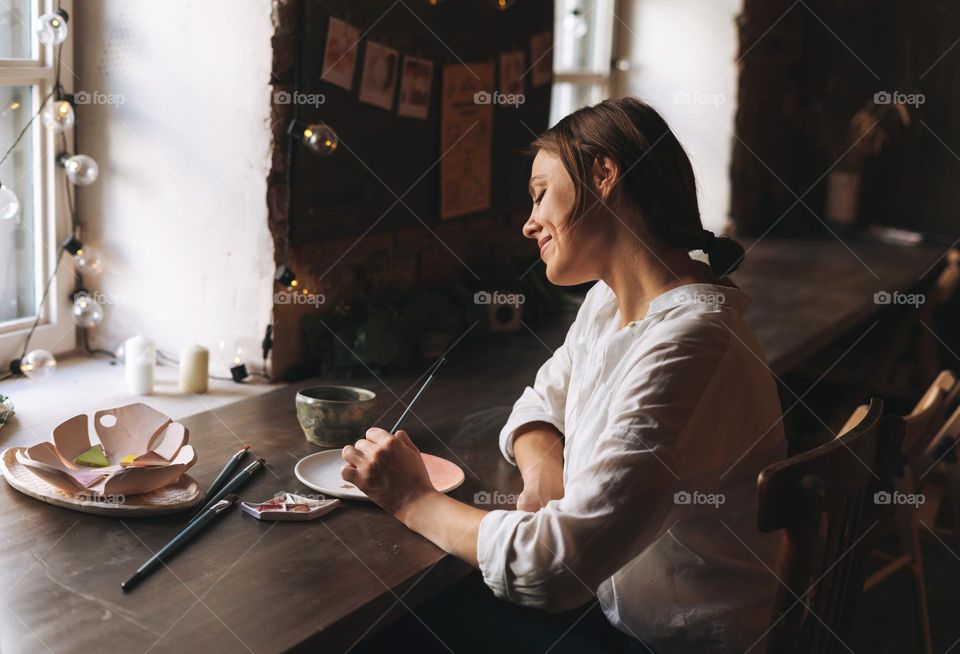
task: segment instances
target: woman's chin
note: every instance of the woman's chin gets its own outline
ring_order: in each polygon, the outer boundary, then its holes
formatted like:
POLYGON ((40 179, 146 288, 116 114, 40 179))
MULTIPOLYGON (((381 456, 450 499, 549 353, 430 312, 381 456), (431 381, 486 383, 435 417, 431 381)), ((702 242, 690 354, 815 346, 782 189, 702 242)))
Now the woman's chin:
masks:
POLYGON ((581 279, 580 276, 572 274, 570 270, 564 270, 562 266, 559 266, 547 260, 545 273, 548 281, 552 284, 558 286, 572 286, 577 285, 590 280, 581 279))

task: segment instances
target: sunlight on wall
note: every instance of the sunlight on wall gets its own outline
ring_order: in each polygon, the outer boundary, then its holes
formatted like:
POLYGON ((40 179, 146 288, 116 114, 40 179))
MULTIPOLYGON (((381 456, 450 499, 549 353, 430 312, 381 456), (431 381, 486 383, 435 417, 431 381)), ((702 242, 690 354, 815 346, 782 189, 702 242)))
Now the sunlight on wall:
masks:
POLYGON ((634 0, 623 32, 628 39, 625 56, 633 65, 626 77, 626 92, 650 103, 663 115, 677 135, 692 160, 698 181, 701 213, 705 227, 715 231, 723 230, 728 217, 730 192, 729 172, 736 101, 738 35, 735 19, 741 8, 741 0, 634 0))
POLYGON ((86 0, 75 17, 79 54, 77 90, 87 92, 92 101, 78 108, 80 149, 100 162, 100 181, 80 193, 80 212, 89 227, 87 241, 99 247, 106 263, 104 275, 88 283, 107 300, 105 323, 93 333, 106 348, 140 331, 169 354, 196 340, 213 350, 220 338, 260 340, 272 306, 273 245, 267 227, 266 188, 270 150, 271 0, 249 0, 239 12, 230 0, 157 0, 133 3, 86 0))

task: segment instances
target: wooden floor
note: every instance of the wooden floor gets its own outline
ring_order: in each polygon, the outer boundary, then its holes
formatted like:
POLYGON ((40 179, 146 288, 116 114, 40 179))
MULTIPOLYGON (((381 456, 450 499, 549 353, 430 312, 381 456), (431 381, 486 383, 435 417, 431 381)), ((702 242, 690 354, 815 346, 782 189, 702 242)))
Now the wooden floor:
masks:
MULTIPOLYGON (((885 654, 907 654, 916 651, 912 620, 911 593, 911 583, 907 570, 902 570, 863 596, 860 607, 853 641, 848 644, 856 653, 885 654)), ((923 537, 922 546, 934 653, 940 654, 960 652, 960 591, 960 558, 946 547, 932 538, 923 537)))

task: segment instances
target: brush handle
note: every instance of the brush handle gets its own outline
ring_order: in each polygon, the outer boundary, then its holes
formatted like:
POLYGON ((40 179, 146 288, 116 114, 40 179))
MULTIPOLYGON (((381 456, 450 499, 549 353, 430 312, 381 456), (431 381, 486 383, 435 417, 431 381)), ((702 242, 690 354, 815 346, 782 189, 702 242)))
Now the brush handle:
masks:
POLYGON ((396 433, 404 419, 411 411, 414 405, 430 384, 436 374, 445 362, 447 358, 441 357, 431 371, 428 377, 396 422, 396 423, 389 433, 396 433))

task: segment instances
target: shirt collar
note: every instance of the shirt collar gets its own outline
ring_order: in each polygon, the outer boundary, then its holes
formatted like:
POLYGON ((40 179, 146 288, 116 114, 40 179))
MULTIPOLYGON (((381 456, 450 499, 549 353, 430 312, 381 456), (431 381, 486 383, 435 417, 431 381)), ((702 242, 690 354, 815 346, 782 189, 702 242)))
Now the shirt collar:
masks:
POLYGON ((742 313, 751 302, 751 297, 746 293, 737 287, 715 284, 686 284, 664 292, 649 303, 646 318, 676 307, 687 306, 701 307, 707 310, 716 310, 722 307, 730 307, 742 313))

